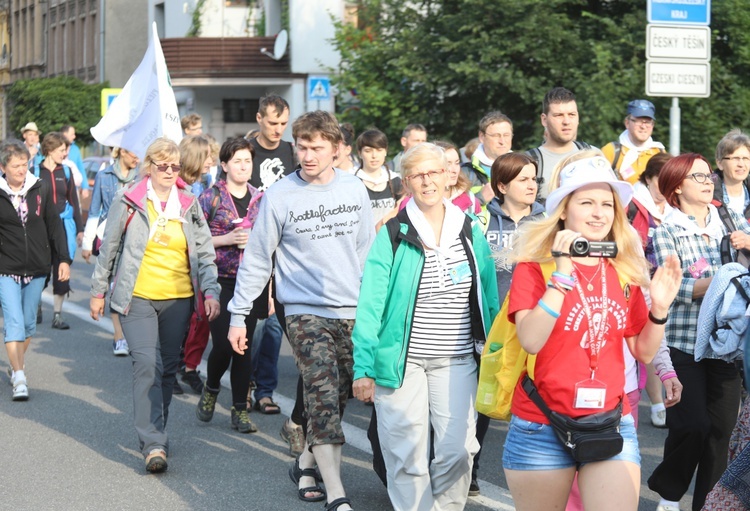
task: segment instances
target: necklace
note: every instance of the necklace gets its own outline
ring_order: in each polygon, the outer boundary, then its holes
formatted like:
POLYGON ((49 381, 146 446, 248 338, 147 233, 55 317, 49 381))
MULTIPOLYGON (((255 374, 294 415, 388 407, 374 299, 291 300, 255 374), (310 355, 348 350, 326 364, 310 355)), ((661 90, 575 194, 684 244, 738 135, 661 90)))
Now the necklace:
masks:
POLYGON ((576 265, 576 275, 583 278, 587 282, 586 289, 591 293, 594 289, 592 282, 599 272, 602 266, 602 260, 600 257, 599 264, 597 265, 597 269, 593 276, 589 279, 579 270, 576 265))

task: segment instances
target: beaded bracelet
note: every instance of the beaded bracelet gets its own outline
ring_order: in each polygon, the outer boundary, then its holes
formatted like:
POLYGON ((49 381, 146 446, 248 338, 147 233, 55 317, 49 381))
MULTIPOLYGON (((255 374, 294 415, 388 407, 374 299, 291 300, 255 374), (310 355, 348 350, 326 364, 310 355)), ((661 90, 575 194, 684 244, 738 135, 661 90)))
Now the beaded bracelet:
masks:
POLYGON ((541 298, 538 302, 538 306, 547 313, 551 316, 556 319, 559 318, 560 314, 551 309, 548 305, 544 303, 542 299, 541 298))

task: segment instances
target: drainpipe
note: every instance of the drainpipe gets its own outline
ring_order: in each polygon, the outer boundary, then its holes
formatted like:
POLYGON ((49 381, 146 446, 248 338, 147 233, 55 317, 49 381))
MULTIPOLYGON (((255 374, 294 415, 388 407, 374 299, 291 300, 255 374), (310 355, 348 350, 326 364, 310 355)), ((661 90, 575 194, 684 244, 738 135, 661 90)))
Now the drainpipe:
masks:
POLYGON ((105 0, 100 0, 99 6, 100 32, 99 30, 100 42, 99 49, 100 55, 99 59, 100 71, 100 83, 103 83, 105 80, 105 69, 104 65, 105 61, 105 12, 104 10, 105 0))

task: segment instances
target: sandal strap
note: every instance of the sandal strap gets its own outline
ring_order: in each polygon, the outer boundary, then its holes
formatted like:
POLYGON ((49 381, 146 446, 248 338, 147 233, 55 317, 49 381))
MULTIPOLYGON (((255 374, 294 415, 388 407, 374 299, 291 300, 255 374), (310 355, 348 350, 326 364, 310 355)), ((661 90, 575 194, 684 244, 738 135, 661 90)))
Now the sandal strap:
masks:
POLYGON ((349 504, 351 507, 351 502, 349 498, 345 497, 341 497, 331 502, 326 504, 325 511, 336 511, 340 506, 344 504, 349 504))
POLYGON ((316 479, 317 481, 318 475, 317 469, 313 468, 307 468, 305 469, 301 469, 300 472, 301 477, 312 477, 316 479))

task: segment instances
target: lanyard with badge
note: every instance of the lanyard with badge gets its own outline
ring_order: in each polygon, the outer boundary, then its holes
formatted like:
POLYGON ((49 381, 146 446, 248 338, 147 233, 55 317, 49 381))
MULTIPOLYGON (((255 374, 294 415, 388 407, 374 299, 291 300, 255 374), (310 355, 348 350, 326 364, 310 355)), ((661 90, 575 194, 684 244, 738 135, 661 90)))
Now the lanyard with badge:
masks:
POLYGON ((576 289, 579 295, 583 309, 586 315, 588 323, 588 332, 590 363, 591 374, 589 379, 578 382, 575 386, 575 391, 573 407, 577 409, 604 409, 606 398, 607 385, 595 378, 599 362, 600 352, 603 344, 608 312, 607 289, 606 269, 601 258, 599 262, 601 272, 602 302, 601 320, 597 329, 594 320, 594 315, 581 286, 580 279, 576 279, 576 289))

